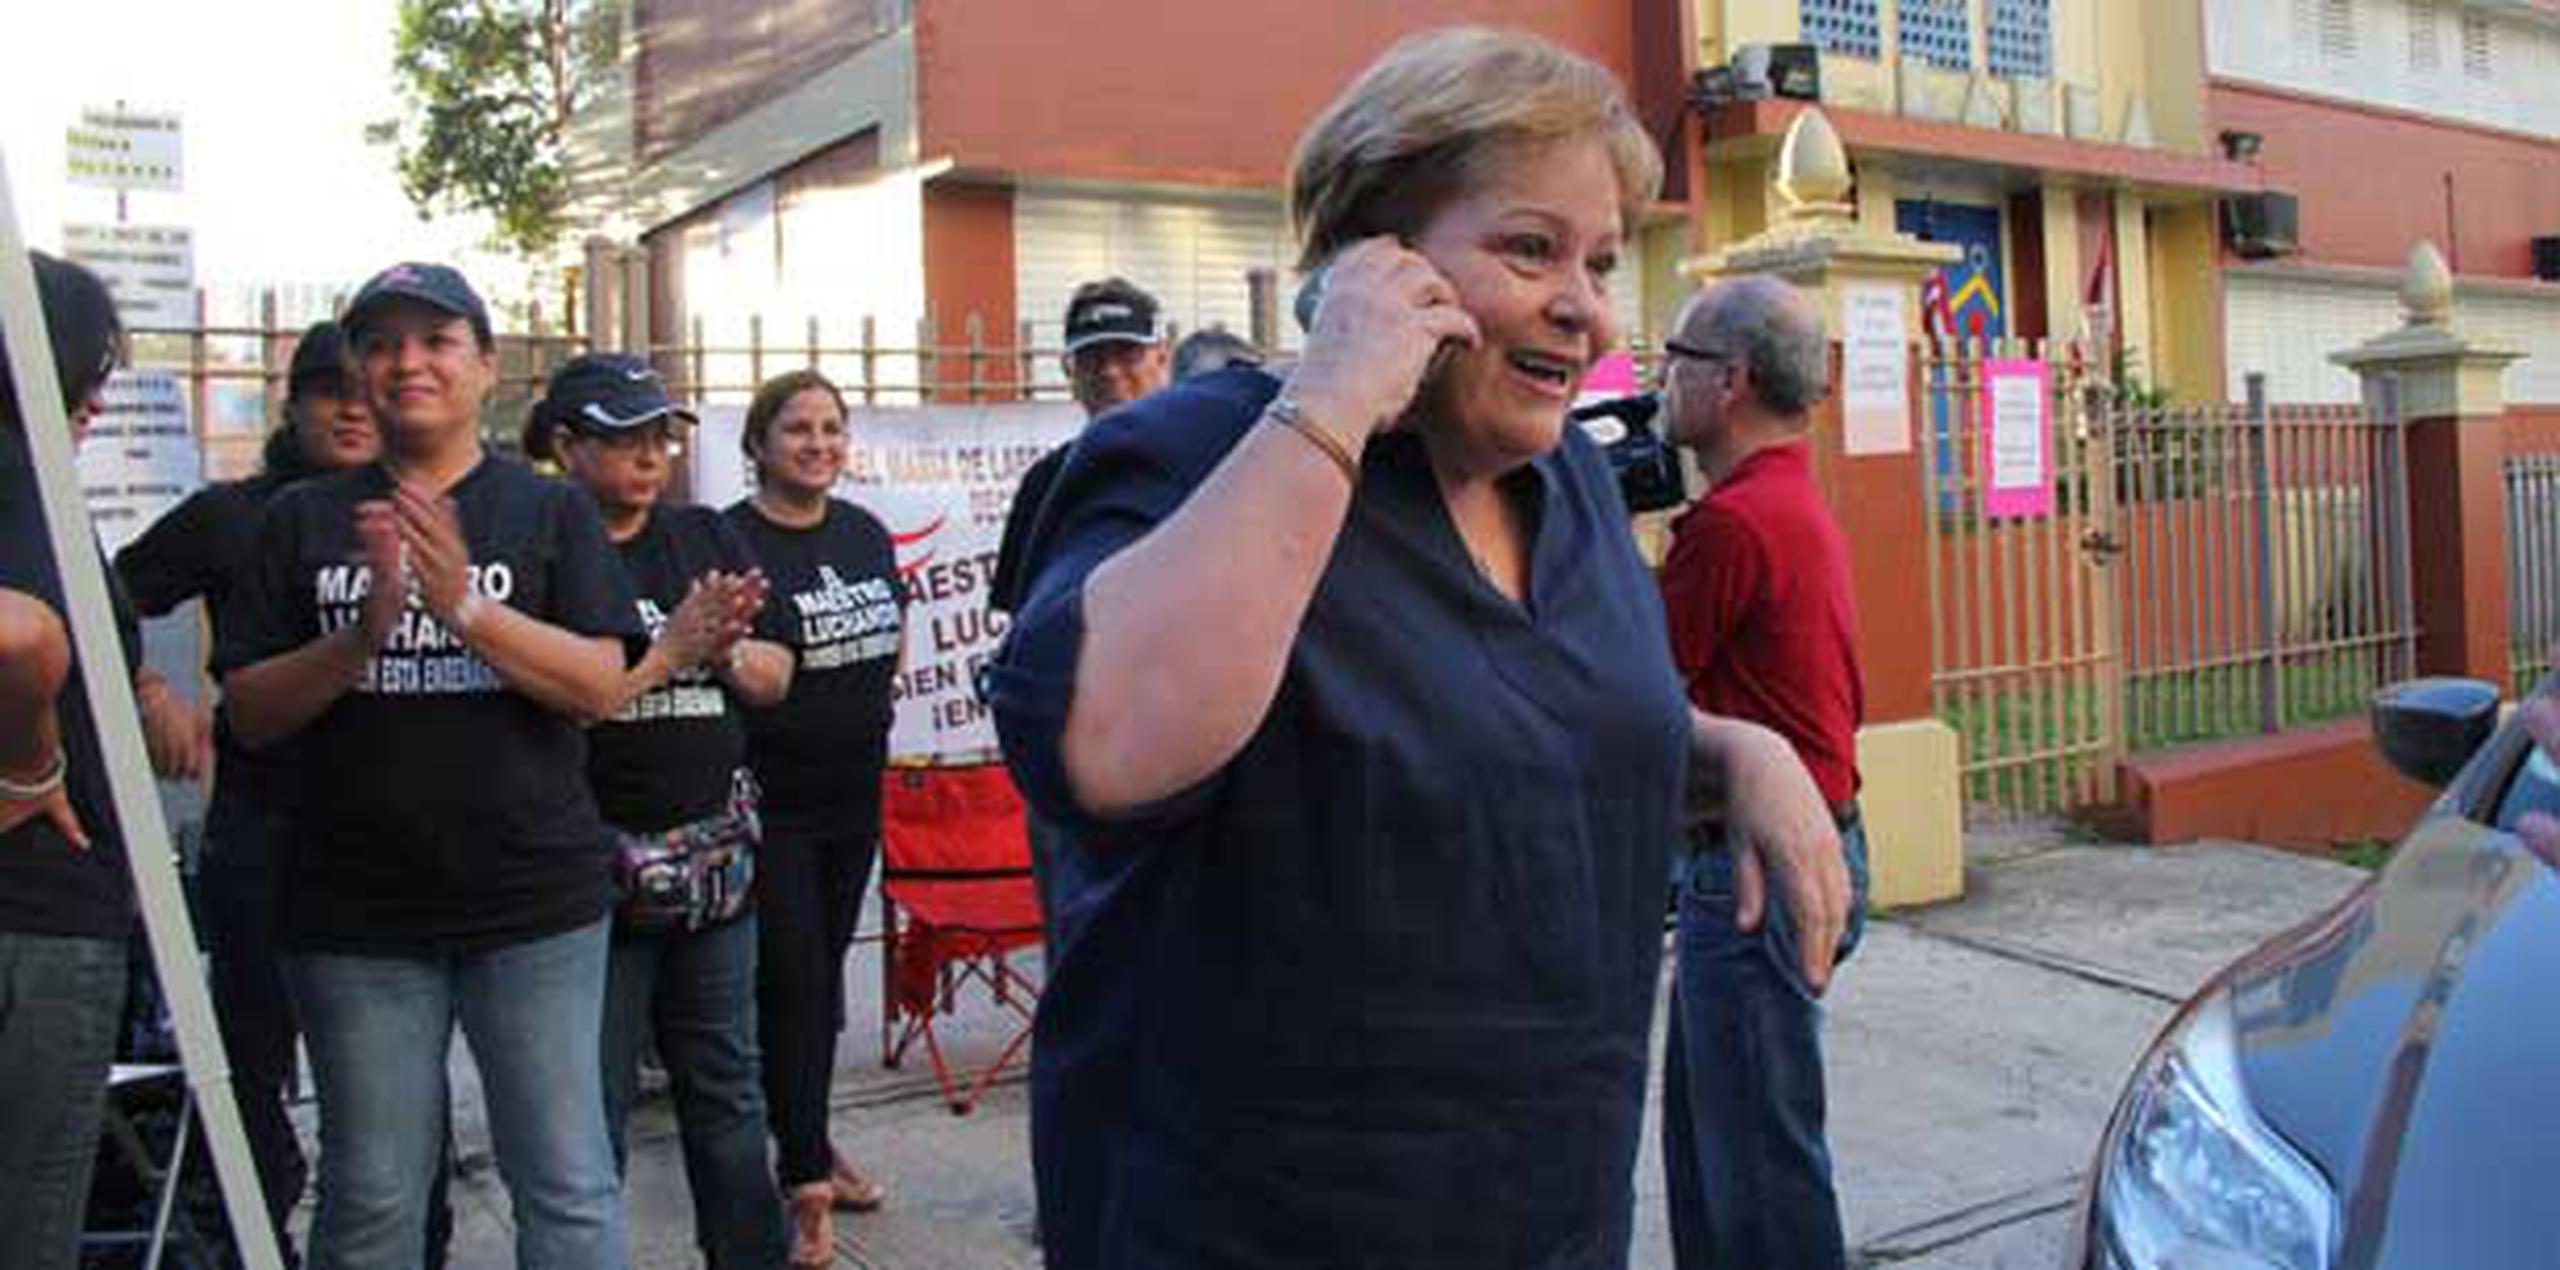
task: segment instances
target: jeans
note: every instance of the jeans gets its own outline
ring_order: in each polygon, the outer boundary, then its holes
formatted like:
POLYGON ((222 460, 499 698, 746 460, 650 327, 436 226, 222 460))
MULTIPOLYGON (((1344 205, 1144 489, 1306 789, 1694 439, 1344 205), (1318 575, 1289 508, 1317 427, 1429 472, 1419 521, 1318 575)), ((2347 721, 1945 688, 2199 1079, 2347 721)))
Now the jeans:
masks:
POLYGON ((448 1052, 456 1024, 469 1043, 483 1083, 497 1164, 512 1200, 518 1270, 620 1270, 624 1263, 623 1213, 604 1108, 599 1049, 609 942, 604 919, 575 930, 477 953, 416 957, 310 953, 289 956, 286 970, 317 1078, 321 1116, 318 1204, 307 1257, 312 1270, 391 1270, 418 1265, 424 1248, 431 1183, 445 1151, 448 1052))
POLYGON ((24 1270, 68 1270, 77 1263, 116 1032, 126 989, 127 953, 125 941, 0 931, 0 1260, 24 1270))
POLYGON ((281 838, 280 821, 244 795, 217 795, 207 821, 207 849, 199 874, 202 928, 210 959, 209 987, 242 1121, 274 1228, 282 1240, 286 1218, 298 1204, 307 1178, 307 1165, 285 1107, 292 1083, 299 1030, 285 983, 276 937, 274 849, 281 838))
MULTIPOLYGON (((1826 1102, 1821 1039, 1822 1005, 1803 984, 1792 921, 1773 895, 1757 932, 1735 929, 1734 847, 1700 851, 1678 898, 1677 971, 1670 1009, 1664 1070, 1663 1151, 1674 1258, 1679 1270, 1842 1270, 1847 1260, 1825 1133, 1826 1102)), ((1869 885, 1864 827, 1852 814, 1840 828, 1853 894, 1849 918, 1834 963, 1846 963, 1860 940, 1869 885)))
POLYGON ((788 1233, 766 1153, 767 1124, 756 1038, 757 920, 752 912, 731 922, 699 931, 619 938, 613 944, 603 1037, 603 1061, 607 1114, 617 1166, 626 1158, 626 1119, 636 1091, 639 1050, 652 1034, 668 1072, 694 1214, 695 1238, 711 1270, 769 1270, 785 1261, 788 1233))
POLYGON ((758 1023, 768 1115, 777 1149, 777 1177, 785 1190, 829 1178, 832 1168, 827 1102, 838 1034, 844 1023, 843 967, 876 851, 879 807, 874 801, 868 813, 794 817, 768 807, 758 859, 758 1023))

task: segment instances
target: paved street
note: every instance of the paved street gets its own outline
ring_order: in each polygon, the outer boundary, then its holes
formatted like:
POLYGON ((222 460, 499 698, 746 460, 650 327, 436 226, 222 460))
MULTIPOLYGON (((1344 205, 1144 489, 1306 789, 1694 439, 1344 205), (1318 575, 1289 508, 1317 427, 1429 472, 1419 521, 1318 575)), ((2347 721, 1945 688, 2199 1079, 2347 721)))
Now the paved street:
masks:
MULTIPOLYGON (((2078 1178, 2129 1066, 2173 1004, 2233 954, 2340 897, 2360 875, 2345 867, 2236 843, 2154 851, 2073 842, 2068 831, 2032 826, 1975 834, 1969 896, 1962 903, 1876 922, 1836 992, 1830 1035, 1835 1136, 1851 1236, 1868 1264, 1943 1270, 2048 1270, 2056 1264, 2078 1178)), ((879 1067, 876 1026, 856 1026, 842 1046, 835 1104, 838 1141, 892 1185, 888 1210, 839 1225, 846 1265, 904 1270, 996 1270, 1036 1266, 1022 1090, 1001 1086, 969 1117, 952 1117, 937 1100, 921 1060, 896 1073, 879 1067)), ((654 1104, 636 1130, 631 1198, 636 1267, 645 1270, 692 1266, 681 1168, 666 1107, 654 1104)), ((466 1166, 456 1270, 493 1270, 510 1265, 505 1201, 465 1098, 466 1166)), ((1639 1169, 1638 1268, 1670 1264, 1652 1131, 1639 1169)), ((851 968, 858 1025, 877 1020, 877 963, 865 951, 851 968)), ((962 1052, 985 1053, 991 1031, 963 1031, 962 1052)))

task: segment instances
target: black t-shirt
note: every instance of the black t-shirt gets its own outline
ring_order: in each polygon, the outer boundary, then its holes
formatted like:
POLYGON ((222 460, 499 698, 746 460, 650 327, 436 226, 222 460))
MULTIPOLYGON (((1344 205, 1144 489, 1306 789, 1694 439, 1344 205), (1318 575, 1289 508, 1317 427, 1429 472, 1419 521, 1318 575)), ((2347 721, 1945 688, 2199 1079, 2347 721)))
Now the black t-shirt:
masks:
MULTIPOLYGON (((38 817, 0 835, 0 931, 121 939, 132 923, 132 894, 122 842, 75 646, 71 666, 55 706, 65 761, 68 800, 92 844, 86 852, 75 848, 46 820, 38 817)), ((51 551, 35 476, 16 425, 0 417, 0 587, 35 596, 61 613, 66 634, 71 624, 60 576, 51 551)), ((140 664, 140 626, 123 588, 110 570, 107 579, 127 675, 140 664)))
POLYGON ((735 504, 726 512, 764 571, 771 587, 765 636, 792 648, 797 663, 791 691, 781 704, 746 710, 750 763, 763 792, 765 806, 785 817, 817 810, 875 806, 892 715, 891 684, 902 646, 904 590, 887 531, 873 515, 842 500, 830 500, 823 522, 807 529, 782 526, 766 518, 749 500, 735 504))
MULTIPOLYGON (((189 496, 116 554, 116 570, 141 615, 157 618, 200 596, 205 601, 211 629, 218 634, 233 622, 235 610, 247 590, 245 579, 254 566, 259 523, 267 503, 285 487, 319 473, 319 469, 288 463, 252 477, 209 486, 189 496)), ((282 758, 274 751, 251 751, 235 741, 225 712, 216 706, 216 800, 248 797, 265 804, 279 787, 282 758)))
MULTIPOLYGON (((486 949, 575 928, 603 915, 615 900, 607 839, 585 780, 586 744, 579 726, 509 688, 486 662, 429 616, 413 595, 398 630, 353 687, 294 739, 293 814, 281 871, 280 934, 295 948, 364 953, 463 952, 486 949)), ((636 605, 589 497, 492 455, 451 489, 471 556, 475 593, 578 635, 641 639, 636 605)), ((275 497, 265 517, 248 595, 221 635, 214 667, 224 673, 287 652, 356 621, 371 580, 353 524, 359 504, 389 496, 390 478, 378 464, 303 482, 275 497)))
MULTIPOLYGON (((682 670, 589 731, 588 779, 607 823, 634 832, 654 832, 713 815, 725 805, 734 773, 744 759, 745 739, 741 718, 726 689, 709 668, 682 670)), ((656 509, 639 534, 615 546, 635 592, 641 621, 653 639, 682 600, 691 581, 709 571, 743 572, 755 565, 746 545, 725 519, 706 507, 656 509)))
POLYGON ((1009 505, 1000 540, 996 572, 990 584, 990 608, 1012 615, 1018 614, 1029 580, 1024 571, 1028 564, 1026 554, 1048 493, 1073 446, 1073 441, 1056 446, 1024 471, 1009 505))

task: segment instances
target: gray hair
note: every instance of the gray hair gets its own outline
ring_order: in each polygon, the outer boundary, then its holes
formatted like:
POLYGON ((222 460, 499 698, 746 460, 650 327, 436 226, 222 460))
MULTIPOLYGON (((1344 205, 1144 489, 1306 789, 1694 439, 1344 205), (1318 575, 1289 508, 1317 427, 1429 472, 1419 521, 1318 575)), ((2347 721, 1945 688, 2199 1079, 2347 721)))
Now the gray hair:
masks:
POLYGON ((1747 369, 1758 398, 1774 413, 1790 416, 1805 414, 1827 397, 1830 391, 1828 338, 1817 310, 1797 289, 1779 279, 1754 275, 1720 284, 1694 317, 1700 339, 1729 352, 1747 369))

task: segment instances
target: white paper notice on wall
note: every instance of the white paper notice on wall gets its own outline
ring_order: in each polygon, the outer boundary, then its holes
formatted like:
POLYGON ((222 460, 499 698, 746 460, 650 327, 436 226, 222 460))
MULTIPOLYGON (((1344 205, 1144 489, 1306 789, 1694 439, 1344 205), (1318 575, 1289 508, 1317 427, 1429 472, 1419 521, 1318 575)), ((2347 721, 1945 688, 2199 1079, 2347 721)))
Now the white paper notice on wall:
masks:
POLYGON ((1842 380, 1845 453, 1855 456, 1908 453, 1912 447, 1904 288, 1886 284, 1854 284, 1843 289, 1842 380))

